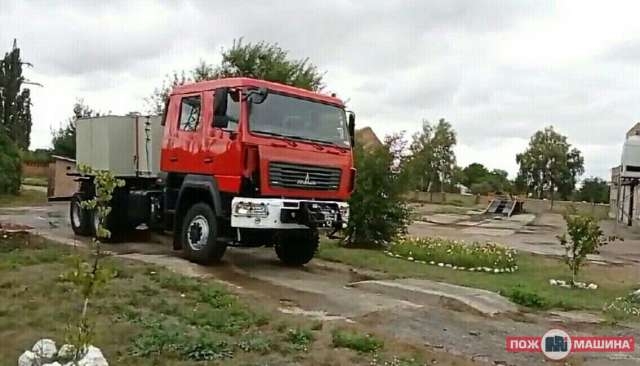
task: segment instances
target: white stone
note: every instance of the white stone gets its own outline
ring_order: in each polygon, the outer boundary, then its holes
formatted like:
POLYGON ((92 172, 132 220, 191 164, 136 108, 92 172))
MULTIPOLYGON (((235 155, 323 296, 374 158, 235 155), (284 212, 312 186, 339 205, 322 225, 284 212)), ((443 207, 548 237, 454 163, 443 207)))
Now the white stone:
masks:
POLYGON ((452 265, 452 264, 447 263, 446 265, 445 263, 445 267, 450 268, 454 267, 452 265))
POLYGON ((49 360, 53 358, 57 353, 57 349, 56 345, 54 341, 50 339, 41 339, 36 342, 32 348, 32 351, 41 358, 45 360, 49 360))
POLYGON ((463 271, 466 270, 466 267, 461 266, 463 267, 458 267, 458 269, 463 271))
POLYGON ((474 272, 477 270, 474 268, 469 268, 469 271, 474 272))
POLYGON ((415 258, 411 257, 406 258, 410 261, 414 261, 414 259, 415 258))
POLYGON ((492 269, 488 267, 485 267, 483 268, 485 272, 492 272, 492 269))
POLYGON ((61 346, 58 352, 58 357, 65 359, 70 359, 74 356, 75 352, 75 348, 73 345, 69 344, 63 344, 65 345, 61 346))
POLYGON ((558 285, 557 281, 554 279, 550 279, 549 282, 549 284, 554 286, 558 285))
POLYGON ((436 264, 435 261, 430 261, 429 264, 434 265, 436 264))
POLYGON ((598 285, 594 283, 590 283, 587 287, 588 287, 588 289, 596 290, 598 287, 598 285))
POLYGON ((56 362, 52 363, 43 364, 42 366, 63 366, 60 363, 56 362))
POLYGON ((444 263, 439 262, 437 265, 440 267, 444 267, 444 263))
POLYGON ((498 268, 494 268, 494 273, 500 273, 500 270, 498 268))
POLYGON ((77 366, 108 366, 108 362, 104 357, 100 349, 91 345, 87 347, 85 355, 77 362, 77 366))
POLYGON ((25 351, 18 359, 18 366, 36 366, 40 365, 40 361, 37 355, 31 351, 25 351))

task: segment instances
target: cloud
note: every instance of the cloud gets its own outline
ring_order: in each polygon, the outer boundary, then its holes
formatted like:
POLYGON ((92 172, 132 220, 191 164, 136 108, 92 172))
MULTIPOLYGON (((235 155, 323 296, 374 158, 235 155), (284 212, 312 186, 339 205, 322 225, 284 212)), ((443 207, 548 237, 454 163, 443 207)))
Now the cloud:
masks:
POLYGON ((463 164, 478 161, 490 167, 516 172, 515 153, 522 151, 533 132, 552 124, 585 154, 587 174, 608 177, 608 167, 617 163, 624 132, 640 117, 640 91, 637 87, 637 61, 640 56, 640 25, 635 18, 640 6, 633 3, 604 4, 596 1, 541 2, 535 1, 499 2, 487 0, 421 1, 352 1, 348 0, 243 2, 195 0, 178 2, 163 0, 123 1, 68 1, 61 3, 0 0, 0 47, 9 48, 13 38, 17 38, 25 59, 35 64, 26 77, 44 84, 44 88, 33 88, 34 147, 50 145, 49 130, 68 118, 75 97, 82 97, 98 111, 120 113, 144 109, 144 99, 173 70, 189 69, 201 59, 216 65, 221 47, 230 47, 232 40, 242 36, 248 41, 276 42, 299 58, 309 57, 326 75, 327 90, 348 100, 348 107, 357 112, 359 126, 370 125, 380 135, 405 130, 410 134, 420 128, 422 119, 435 121, 441 117, 451 121, 458 134, 458 161, 463 164))

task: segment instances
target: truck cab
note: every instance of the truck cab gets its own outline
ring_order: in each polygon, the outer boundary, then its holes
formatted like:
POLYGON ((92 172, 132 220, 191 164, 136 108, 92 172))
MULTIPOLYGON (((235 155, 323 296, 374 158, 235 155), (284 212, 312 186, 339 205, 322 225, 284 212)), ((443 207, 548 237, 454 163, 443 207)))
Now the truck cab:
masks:
POLYGON ((169 97, 160 123, 162 142, 151 146, 160 146, 158 177, 124 179, 127 183, 120 201, 114 203, 114 212, 126 212, 128 227, 141 223, 173 234, 174 248, 183 250, 191 261, 206 263, 220 260, 228 245, 244 246, 273 245, 280 259, 286 264, 301 265, 311 260, 318 246, 319 229, 334 232, 347 226, 349 214, 348 200, 354 188, 355 172, 352 153, 355 116, 345 111, 344 103, 335 97, 267 81, 248 78, 230 78, 202 82, 175 87, 169 97))

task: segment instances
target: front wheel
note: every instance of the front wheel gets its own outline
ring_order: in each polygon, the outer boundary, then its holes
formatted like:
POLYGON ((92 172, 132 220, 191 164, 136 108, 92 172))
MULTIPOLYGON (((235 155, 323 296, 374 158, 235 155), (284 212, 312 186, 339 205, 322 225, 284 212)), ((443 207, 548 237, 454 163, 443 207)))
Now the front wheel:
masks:
POLYGON ((309 262, 314 256, 318 248, 319 242, 319 235, 316 229, 297 229, 293 230, 282 230, 276 233, 275 248, 276 254, 284 264, 292 266, 300 266, 309 262))
POLYGON ((88 236, 92 235, 92 216, 90 211, 82 207, 81 203, 83 200, 82 193, 75 193, 72 197, 70 203, 70 217, 71 225, 73 232, 77 235, 84 236, 88 236))
POLYGON ((226 249, 226 243, 217 241, 217 221, 213 210, 210 205, 203 203, 195 203, 187 212, 184 218, 181 230, 181 235, 182 247, 188 259, 193 262, 201 264, 208 264, 220 261, 226 249))

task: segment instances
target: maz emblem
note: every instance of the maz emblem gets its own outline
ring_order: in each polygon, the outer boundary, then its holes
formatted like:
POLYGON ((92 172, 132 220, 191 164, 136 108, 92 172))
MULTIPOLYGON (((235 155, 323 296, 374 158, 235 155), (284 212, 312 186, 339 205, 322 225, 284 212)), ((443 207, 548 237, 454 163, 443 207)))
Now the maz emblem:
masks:
POLYGON ((305 185, 312 186, 316 185, 316 183, 315 181, 311 181, 310 178, 309 173, 307 173, 305 179, 303 180, 297 180, 297 182, 296 183, 300 185, 305 185))

